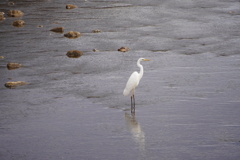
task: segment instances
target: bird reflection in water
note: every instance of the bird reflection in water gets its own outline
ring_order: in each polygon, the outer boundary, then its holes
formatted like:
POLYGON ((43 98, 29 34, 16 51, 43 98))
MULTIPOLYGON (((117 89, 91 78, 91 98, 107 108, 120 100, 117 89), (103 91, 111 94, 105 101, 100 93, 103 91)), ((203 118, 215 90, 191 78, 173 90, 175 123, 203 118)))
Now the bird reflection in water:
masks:
POLYGON ((125 113, 125 120, 129 130, 130 130, 130 131, 135 142, 139 145, 139 150, 140 148, 141 153, 145 155, 145 135, 141 128, 140 124, 137 121, 135 117, 135 114, 131 114, 131 115, 127 113, 125 113))

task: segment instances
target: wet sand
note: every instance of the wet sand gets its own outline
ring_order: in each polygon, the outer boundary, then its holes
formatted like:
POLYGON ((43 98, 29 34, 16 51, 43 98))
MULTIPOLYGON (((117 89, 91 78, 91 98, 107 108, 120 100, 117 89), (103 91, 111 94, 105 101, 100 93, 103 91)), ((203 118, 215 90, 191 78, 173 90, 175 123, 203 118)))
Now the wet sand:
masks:
POLYGON ((0 12, 5 12, 5 20, 0 21, 0 56, 4 56, 0 60, 0 159, 5 160, 22 159, 26 160, 35 159, 140 159, 157 160, 161 159, 232 160, 239 159, 240 134, 240 58, 239 54, 240 30, 240 3, 236 1, 186 1, 182 2, 174 0, 126 1, 73 1, 77 8, 71 9, 66 9, 67 2, 63 0, 57 3, 51 0, 32 1, 16 0, 14 5, 4 2, 0 2, 0 12), (136 91, 136 116, 130 115, 130 97, 124 97, 122 93, 128 78, 133 71, 137 70, 136 61, 141 57, 152 59, 152 61, 142 63, 144 67, 144 75, 136 91), (10 89, 4 86, 7 81, 23 81, 29 84, 10 89), (19 9, 24 12, 24 17, 10 17, 6 16, 7 10, 19 9), (84 52, 80 58, 70 58, 66 55, 69 50, 78 50, 84 52), (68 39, 63 35, 70 31, 80 32, 81 36, 75 39, 68 39), (22 64, 21 68, 8 70, 6 65, 10 62, 22 64), (18 19, 25 21, 25 25, 21 27, 15 27, 11 24, 18 19), (55 33, 50 30, 56 27, 64 27, 64 33, 55 33), (118 52, 120 47, 127 47, 131 49, 126 52, 118 52))

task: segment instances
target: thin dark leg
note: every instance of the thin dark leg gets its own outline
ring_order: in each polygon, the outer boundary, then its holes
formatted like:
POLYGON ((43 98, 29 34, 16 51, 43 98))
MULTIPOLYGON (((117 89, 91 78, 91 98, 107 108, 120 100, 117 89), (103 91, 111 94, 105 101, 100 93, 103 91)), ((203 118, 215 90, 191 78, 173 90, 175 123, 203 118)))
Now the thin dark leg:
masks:
POLYGON ((135 96, 133 94, 134 104, 134 113, 135 111, 135 96))
POLYGON ((131 111, 132 113, 133 105, 133 97, 131 95, 131 111))
POLYGON ((131 112, 131 113, 135 113, 135 100, 134 93, 132 97, 131 99, 132 99, 131 112))
POLYGON ((131 95, 131 106, 132 108, 133 101, 133 97, 131 95))

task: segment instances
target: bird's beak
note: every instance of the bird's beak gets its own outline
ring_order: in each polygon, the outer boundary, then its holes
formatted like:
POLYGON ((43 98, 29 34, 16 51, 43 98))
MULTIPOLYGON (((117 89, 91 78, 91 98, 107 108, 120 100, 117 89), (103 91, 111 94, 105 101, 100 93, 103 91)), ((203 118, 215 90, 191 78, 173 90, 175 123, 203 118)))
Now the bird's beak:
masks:
POLYGON ((144 59, 144 61, 152 61, 149 59, 144 59))

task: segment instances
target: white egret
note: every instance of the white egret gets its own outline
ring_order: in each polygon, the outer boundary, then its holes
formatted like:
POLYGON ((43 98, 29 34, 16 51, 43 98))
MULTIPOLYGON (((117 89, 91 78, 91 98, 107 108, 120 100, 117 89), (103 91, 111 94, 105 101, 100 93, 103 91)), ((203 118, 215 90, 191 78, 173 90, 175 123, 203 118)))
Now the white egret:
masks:
POLYGON ((139 63, 142 61, 150 61, 150 59, 140 58, 139 58, 137 62, 137 66, 140 68, 140 72, 138 73, 137 71, 133 72, 128 80, 125 88, 123 92, 124 97, 125 96, 129 95, 130 92, 131 94, 131 113, 134 113, 135 111, 135 96, 134 98, 135 89, 138 85, 143 75, 143 66, 139 63))

